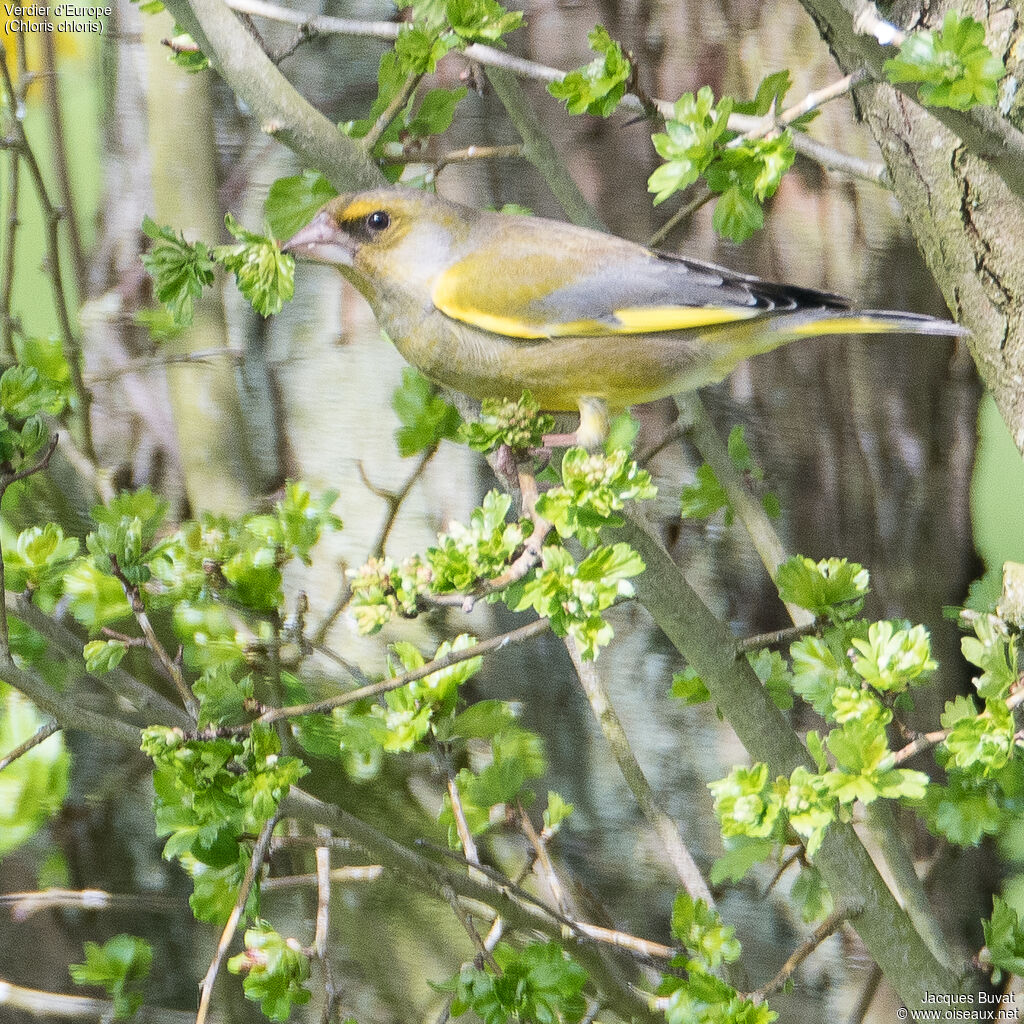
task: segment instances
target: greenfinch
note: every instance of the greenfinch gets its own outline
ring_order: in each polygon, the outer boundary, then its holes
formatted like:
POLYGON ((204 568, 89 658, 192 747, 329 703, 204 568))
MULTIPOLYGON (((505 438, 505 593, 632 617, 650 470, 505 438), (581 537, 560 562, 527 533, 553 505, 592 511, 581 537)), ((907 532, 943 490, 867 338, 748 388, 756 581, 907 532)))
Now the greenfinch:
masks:
POLYGON ((911 313, 852 309, 846 298, 809 288, 773 283, 682 256, 655 251, 611 235, 547 219, 476 210, 433 195, 399 188, 337 196, 282 247, 295 256, 336 266, 367 300, 378 322, 405 359, 433 381, 476 398, 517 398, 528 389, 543 409, 553 412, 580 410, 579 444, 599 443, 610 412, 718 382, 743 360, 798 339, 825 335, 903 332, 936 335, 966 334, 954 323, 911 313))

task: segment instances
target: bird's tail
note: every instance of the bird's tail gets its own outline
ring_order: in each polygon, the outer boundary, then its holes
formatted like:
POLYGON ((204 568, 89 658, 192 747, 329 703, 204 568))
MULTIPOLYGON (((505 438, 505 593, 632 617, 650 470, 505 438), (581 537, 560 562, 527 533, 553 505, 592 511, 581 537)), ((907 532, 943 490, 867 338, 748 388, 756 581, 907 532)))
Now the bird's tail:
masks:
POLYGON ((962 337, 970 333, 967 329, 953 322, 923 315, 906 312, 879 310, 837 310, 831 309, 805 310, 777 317, 769 325, 769 329, 793 339, 831 335, 904 333, 926 335, 962 337))

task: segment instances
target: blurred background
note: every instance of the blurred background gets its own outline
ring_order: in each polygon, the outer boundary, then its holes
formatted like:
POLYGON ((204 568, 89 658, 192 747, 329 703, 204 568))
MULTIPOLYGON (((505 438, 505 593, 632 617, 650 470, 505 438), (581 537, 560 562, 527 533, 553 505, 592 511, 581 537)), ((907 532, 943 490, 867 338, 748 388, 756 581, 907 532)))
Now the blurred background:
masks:
MULTIPOLYGON (((157 340, 135 317, 154 304, 140 259, 144 215, 206 241, 225 241, 224 212, 257 230, 270 183, 300 170, 292 154, 264 134, 212 71, 190 76, 168 61, 169 15, 146 16, 126 0, 115 0, 101 35, 29 37, 29 65, 41 74, 26 96, 26 127, 52 180, 65 160, 81 256, 67 261, 82 307, 87 382, 94 388, 96 448, 119 487, 148 484, 171 498, 178 514, 247 509, 292 477, 339 491, 344 530, 322 542, 313 568, 290 583, 308 592, 314 617, 332 606, 344 566, 363 563, 388 512, 378 490, 398 491, 416 466, 396 453, 391 399, 403 366, 358 295, 326 267, 300 266, 293 303, 264 321, 228 286, 204 303, 188 336, 157 340)), ((915 722, 934 724, 945 700, 969 685, 955 625, 942 618, 942 606, 995 601, 1004 559, 1024 559, 1024 482, 1019 455, 980 389, 966 347, 941 338, 811 340, 747 363, 703 397, 723 435, 739 422, 783 509, 778 527, 790 553, 851 558, 870 568, 873 592, 865 613, 926 623, 942 670, 917 703, 915 722)), ((187 879, 159 858, 146 762, 80 735, 70 737, 70 798, 49 825, 0 860, 0 890, 10 893, 54 883, 141 895, 122 913, 48 910, 18 922, 0 914, 0 975, 21 985, 70 991, 65 965, 81 960, 82 943, 129 930, 154 942, 158 963, 148 1002, 190 1010, 215 941, 214 929, 190 921, 187 879)), ((563 70, 589 62, 586 34, 600 22, 633 53, 644 89, 667 100, 702 86, 750 98, 766 73, 791 68, 794 100, 840 77, 814 26, 797 3, 703 0, 530 0, 513 51, 563 70)), ((548 637, 504 654, 479 676, 474 692, 522 702, 524 723, 546 739, 552 787, 577 807, 555 853, 595 910, 626 931, 665 940, 675 884, 598 733, 560 642, 548 637)), ((662 246, 765 277, 848 294, 861 306, 947 315, 888 191, 799 160, 769 206, 765 229, 741 247, 713 235, 709 205, 684 222, 662 246)), ((598 663, 642 765, 705 869, 722 850, 707 785, 746 755, 710 705, 688 708, 666 696, 679 657, 639 608, 616 612, 616 642, 598 663)), ((384 880, 351 884, 338 901, 332 944, 348 1010, 363 1024, 433 1019, 441 1000, 424 982, 448 976, 468 953, 465 937, 446 909, 384 880)), ((678 520, 677 496, 702 460, 679 439, 652 459, 665 543, 710 605, 742 635, 787 625, 773 585, 740 526, 678 520)), ((572 117, 539 86, 527 86, 538 114, 575 181, 613 232, 644 242, 676 208, 651 208, 645 180, 657 164, 647 125, 622 112, 607 120, 572 117)), ((876 984, 870 961, 843 931, 826 942, 800 971, 795 990, 771 1001, 786 1020, 893 1020, 894 1002, 876 984)), ((1014 861, 1024 849, 1013 837, 937 857, 936 841, 923 834, 912 840, 953 929, 977 949, 977 923, 1006 878, 1024 910, 1024 886, 1014 887, 1014 861)), ((452 520, 463 518, 493 482, 481 458, 446 443, 417 481, 387 543, 396 559, 422 549, 452 520)), ((367 116, 383 42, 334 36, 304 45, 280 67, 333 122, 367 116)), ((752 988, 773 975, 807 930, 786 905, 787 875, 769 893, 769 868, 723 893, 720 910, 742 940, 752 988)), ((417 770, 388 766, 363 784, 336 778, 346 807, 387 827, 407 827, 419 807, 426 836, 437 841, 437 768, 425 759, 417 770)), ((545 216, 562 216, 542 179, 525 160, 451 164, 438 176, 439 193, 478 206, 518 204, 545 216)), ((40 212, 23 202, 15 301, 32 333, 53 333, 40 212)), ((500 145, 519 141, 495 95, 472 87, 450 130, 423 159, 471 145, 500 145)), ((878 158, 849 98, 828 104, 810 131, 820 141, 867 160, 878 158)), ((94 496, 74 466, 57 453, 56 488, 37 499, 79 533, 94 496)), ((441 614, 384 634, 429 643, 468 627, 482 637, 509 625, 481 608, 469 618, 441 614)), ((370 672, 382 669, 382 639, 361 639, 342 615, 331 643, 370 672)), ((678 414, 670 401, 639 409, 641 452, 663 438, 678 414)), ((265 895, 274 912, 307 929, 315 897, 310 889, 265 895)), ((392 19, 390 4, 353 1, 290 6, 349 18, 392 19)), ((482 79, 458 53, 440 65, 439 78, 478 86, 482 79)), ((257 18, 254 24, 271 49, 288 44, 294 30, 257 18)), ((223 1020, 260 1019, 239 996, 223 1020)), ((13 526, 28 525, 33 510, 23 502, 13 526)), ((522 856, 496 843, 495 858, 522 856)))

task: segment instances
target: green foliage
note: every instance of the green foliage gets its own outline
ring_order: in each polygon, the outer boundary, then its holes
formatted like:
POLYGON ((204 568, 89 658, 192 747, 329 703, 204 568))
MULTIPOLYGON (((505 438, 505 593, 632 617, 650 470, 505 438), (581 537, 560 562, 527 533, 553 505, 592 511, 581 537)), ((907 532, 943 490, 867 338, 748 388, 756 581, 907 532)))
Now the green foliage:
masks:
MULTIPOLYGON (((763 225, 763 202, 775 193, 784 173, 792 165, 795 155, 789 130, 764 138, 739 138, 728 130, 728 120, 735 106, 732 97, 723 97, 716 105, 711 87, 703 86, 697 94, 685 93, 675 104, 673 117, 666 121, 665 132, 652 135, 653 146, 665 162, 654 171, 647 182, 656 205, 697 181, 703 175, 710 190, 720 196, 714 209, 713 222, 716 231, 736 242, 744 241, 763 225)), ((784 94, 782 85, 777 78, 762 96, 784 94)))
POLYGON ((61 527, 53 522, 40 526, 32 526, 20 532, 13 544, 5 544, 3 552, 6 586, 13 591, 38 590, 57 579, 66 567, 68 562, 79 553, 79 541, 73 537, 65 538, 61 527))
POLYGON ((128 645, 124 641, 114 640, 98 640, 88 642, 84 645, 83 656, 87 671, 97 675, 106 673, 111 671, 119 665, 128 649, 128 645))
POLYGON ((287 1021, 294 1005, 304 1005, 309 1002, 312 993, 304 986, 310 975, 309 957, 303 952, 301 944, 293 938, 284 938, 264 921, 258 921, 245 931, 244 940, 245 950, 228 960, 227 965, 230 972, 244 976, 243 988, 247 999, 260 1002, 262 1012, 273 1021, 287 1021))
POLYGON ((296 175, 278 178, 271 184, 264 207, 264 214, 270 231, 276 238, 287 239, 308 223, 320 208, 338 193, 321 173, 310 170, 305 170, 296 175))
MULTIPOLYGON (((534 794, 525 788, 528 781, 542 776, 548 768, 540 737, 518 725, 512 708, 507 702, 485 701, 471 706, 453 719, 447 739, 487 740, 489 763, 472 769, 464 768, 456 775, 455 782, 461 807, 471 834, 478 835, 497 822, 504 822, 506 808, 517 803, 526 804, 532 802, 534 794)), ((450 848, 459 849, 461 844, 450 794, 446 794, 438 822, 447 828, 450 848)), ((549 794, 549 808, 557 819, 554 829, 572 811, 570 806, 549 794)))
POLYGON ((819 871, 811 865, 805 865, 801 869, 791 889, 790 897, 800 909, 801 918, 808 923, 826 918, 834 909, 834 899, 825 884, 819 871))
POLYGON ((462 420, 457 410, 439 395, 435 386, 413 367, 404 367, 402 373, 402 382, 392 395, 392 405, 402 425, 396 430, 395 437, 400 456, 407 457, 438 445, 442 440, 455 438, 458 434, 462 420))
POLYGON ((634 593, 628 579, 641 573, 645 567, 641 557, 628 545, 621 542, 611 546, 603 545, 596 548, 577 564, 569 552, 559 546, 547 545, 541 551, 541 565, 522 581, 507 588, 505 599, 512 611, 532 608, 540 615, 550 619, 552 631, 561 636, 571 636, 576 642, 584 659, 595 659, 600 648, 608 644, 615 632, 600 614, 620 599, 631 598, 634 593))
POLYGON ((148 216, 143 219, 142 230, 154 243, 148 252, 142 255, 143 265, 154 281, 154 289, 157 299, 167 307, 177 325, 188 326, 193 322, 195 302, 200 298, 203 288, 213 284, 215 263, 211 248, 202 242, 188 243, 180 232, 176 235, 171 228, 159 226, 148 216))
POLYGON ((556 791, 549 791, 547 806, 543 813, 544 832, 549 836, 554 835, 560 828, 562 824, 572 813, 575 805, 567 802, 556 791))
POLYGON ((150 972, 152 961, 152 948, 148 942, 129 934, 119 934, 102 945, 92 942, 84 942, 85 963, 69 965, 70 975, 76 984, 99 986, 105 989, 112 998, 115 1019, 125 1019, 133 1016, 143 1002, 142 987, 150 972))
POLYGON ((172 34, 173 45, 168 57, 169 61, 190 74, 196 74, 210 67, 210 62, 204 53, 198 49, 192 37, 175 24, 172 34))
POLYGON ((232 236, 238 241, 234 244, 218 246, 214 251, 214 258, 233 274, 240 291, 258 313, 265 317, 279 312, 285 302, 290 301, 294 293, 294 259, 291 255, 282 253, 275 240, 246 230, 229 212, 225 217, 225 225, 232 236))
POLYGON ((142 751, 154 760, 156 834, 168 837, 162 853, 166 859, 178 858, 194 877, 201 877, 201 865, 227 874, 215 879, 217 892, 200 892, 198 885, 191 904, 196 915, 217 920, 231 911, 250 855, 242 837, 258 833, 276 811, 287 790, 310 770, 296 757, 281 755, 279 735, 271 729, 254 723, 247 736, 212 739, 187 739, 181 730, 154 726, 143 730, 142 751))
POLYGON ((1024 973, 1024 928, 1015 909, 1008 903, 999 897, 994 897, 992 914, 990 919, 982 921, 985 941, 985 949, 982 954, 983 958, 997 969, 994 973, 993 982, 998 985, 1004 971, 1008 974, 1019 975, 1024 973))
POLYGON ((592 50, 599 55, 587 65, 568 73, 560 80, 549 84, 548 91, 555 98, 564 101, 568 112, 574 115, 585 113, 606 118, 613 113, 626 91, 632 72, 630 61, 626 58, 619 43, 613 39, 604 27, 598 25, 588 34, 588 41, 592 50))
POLYGON ((502 37, 520 27, 524 22, 523 11, 507 11, 495 0, 446 0, 445 6, 447 20, 453 32, 464 43, 477 42, 495 44, 503 42, 502 37))
POLYGON ((671 696, 684 701, 688 705, 697 705, 710 700, 710 694, 706 685, 693 668, 687 667, 684 671, 674 674, 670 690, 671 696))
POLYGON ((14 347, 18 365, 35 369, 38 373, 39 387, 54 395, 41 411, 56 415, 73 404, 75 397, 70 367, 65 356, 62 342, 59 338, 14 334, 14 347))
POLYGON ((559 944, 534 942, 518 951, 505 943, 498 943, 492 956, 502 973, 496 974, 491 966, 464 965, 459 975, 436 987, 454 994, 451 1015, 457 1017, 471 1010, 486 1024, 506 1024, 513 1021, 534 1021, 546 1024, 572 1024, 583 1019, 586 1007, 582 991, 588 979, 585 970, 563 951, 559 944))
POLYGON ((621 525, 623 519, 613 513, 623 508, 627 501, 654 498, 657 492, 647 471, 643 470, 620 449, 609 454, 588 452, 578 446, 565 452, 561 467, 562 485, 550 489, 538 497, 536 511, 553 524, 560 537, 576 537, 587 547, 596 545, 601 528, 621 525))
POLYGON ((682 518, 708 519, 721 509, 726 509, 725 524, 730 525, 733 518, 733 511, 725 491, 711 466, 704 462, 697 469, 694 482, 683 487, 680 496, 680 511, 682 518))
POLYGON ((945 15, 942 27, 938 31, 924 30, 910 33, 902 44, 898 56, 885 62, 885 70, 891 83, 919 83, 918 96, 923 104, 966 110, 976 106, 994 106, 998 98, 998 82, 1006 73, 1003 62, 993 54, 985 42, 985 27, 970 17, 949 9, 945 15))
POLYGON ((649 191, 655 193, 654 205, 658 205, 675 193, 695 183, 714 158, 717 144, 727 132, 728 118, 732 111, 733 99, 725 96, 716 106, 711 88, 704 85, 697 94, 685 93, 676 101, 672 118, 666 121, 665 132, 655 134, 652 139, 655 149, 665 162, 653 172, 648 181, 649 191))
POLYGON ((499 575, 532 531, 532 525, 527 519, 514 523, 507 523, 505 518, 511 505, 511 497, 493 489, 485 496, 481 505, 472 512, 468 526, 453 522, 447 533, 438 536, 437 546, 428 549, 427 558, 432 576, 432 587, 435 593, 471 592, 480 581, 499 575))
MULTIPOLYGON (((31 838, 48 819, 60 809, 68 790, 70 759, 60 735, 56 735, 35 746, 4 769, 2 775, 2 798, 0 802, 0 859, 31 838)), ((0 684, 0 751, 6 753, 31 738, 47 721, 30 701, 4 684, 0 684)))
POLYGON ((741 950, 740 943, 734 938, 734 929, 730 926, 725 926, 719 914, 708 906, 703 899, 695 900, 684 891, 679 891, 674 902, 671 917, 671 933, 686 948, 691 957, 686 967, 691 970, 714 971, 724 964, 734 962, 739 958, 741 950))
POLYGON ((908 629, 899 627, 897 623, 883 621, 870 624, 867 639, 852 638, 852 645, 860 653, 853 658, 853 670, 875 690, 892 693, 902 693, 911 683, 931 674, 938 665, 931 657, 930 640, 927 630, 921 624, 908 629))
POLYGON ((544 435, 553 429, 555 419, 548 415, 541 415, 539 407, 529 391, 525 391, 518 401, 507 399, 483 399, 479 420, 464 423, 459 430, 459 439, 478 452, 488 452, 503 444, 516 451, 524 451, 541 445, 544 435))
POLYGON ((685 947, 685 953, 672 958, 670 965, 683 971, 679 974, 665 975, 656 992, 665 999, 664 1011, 668 1024, 771 1024, 778 1016, 764 1004, 757 1005, 741 996, 733 987, 712 973, 739 958, 741 949, 731 926, 726 926, 717 912, 708 907, 703 900, 694 900, 684 892, 680 892, 674 902, 671 919, 671 933, 685 947))
POLYGON ((782 564, 777 571, 775 582, 783 601, 792 603, 813 612, 815 616, 840 621, 850 619, 862 610, 864 598, 869 589, 869 574, 861 565, 837 558, 825 559, 815 563, 812 559, 797 555, 782 564))

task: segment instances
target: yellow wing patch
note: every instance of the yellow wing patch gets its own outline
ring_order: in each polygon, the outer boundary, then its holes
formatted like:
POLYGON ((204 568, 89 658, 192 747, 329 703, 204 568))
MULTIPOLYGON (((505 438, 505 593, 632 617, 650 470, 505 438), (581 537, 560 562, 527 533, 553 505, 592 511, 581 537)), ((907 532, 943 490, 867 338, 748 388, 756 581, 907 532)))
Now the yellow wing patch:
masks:
POLYGON ((460 286, 456 275, 445 274, 440 277, 433 288, 432 300, 438 310, 453 319, 501 336, 525 340, 572 336, 603 336, 674 331, 725 324, 754 317, 759 310, 734 307, 666 306, 658 307, 630 307, 612 310, 609 319, 587 319, 567 321, 547 321, 484 309, 479 294, 467 294, 460 286))

